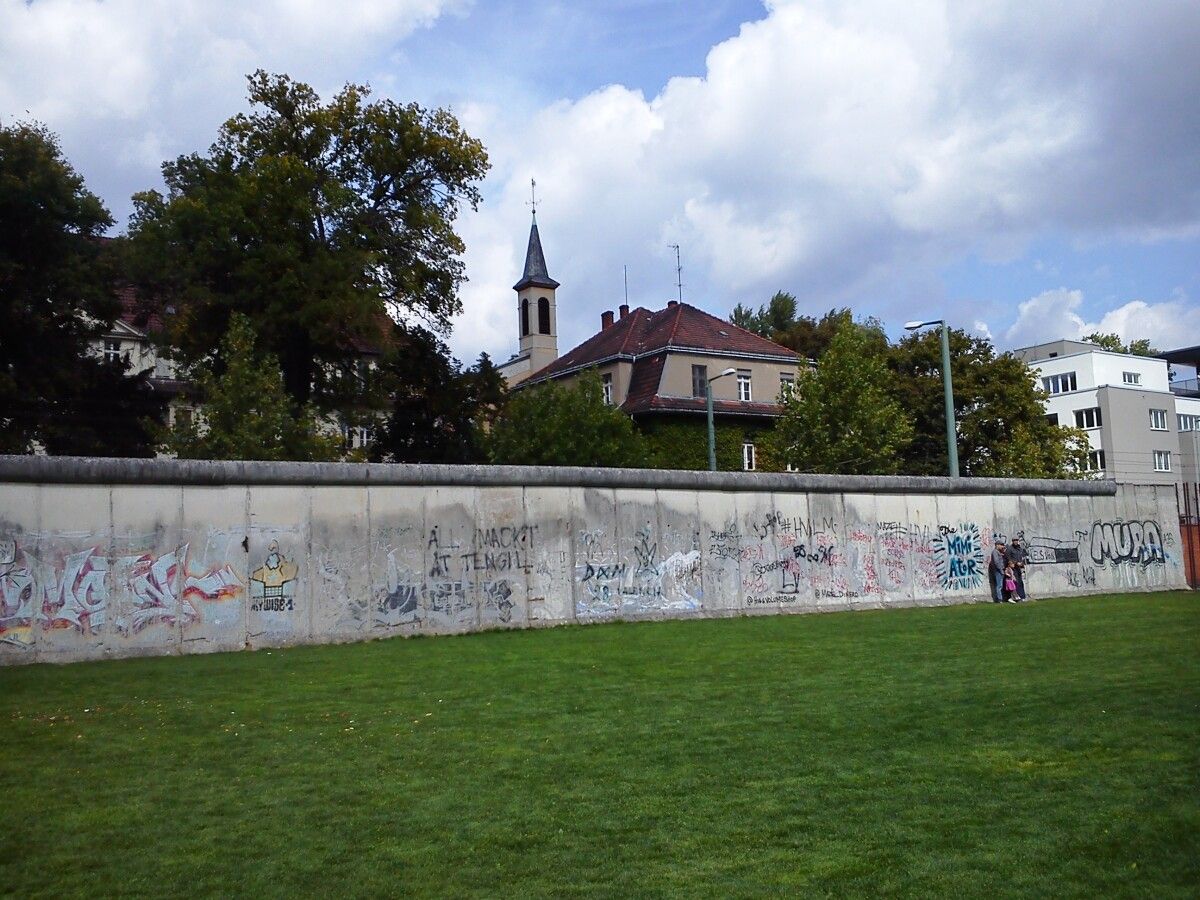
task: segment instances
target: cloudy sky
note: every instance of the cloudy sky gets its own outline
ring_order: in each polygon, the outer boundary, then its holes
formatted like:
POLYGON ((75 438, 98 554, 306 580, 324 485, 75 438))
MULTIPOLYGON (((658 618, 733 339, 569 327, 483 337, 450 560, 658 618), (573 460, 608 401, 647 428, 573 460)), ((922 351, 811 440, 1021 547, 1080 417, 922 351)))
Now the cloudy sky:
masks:
POLYGON ((1016 0, 863 0, 713 0, 699 4, 645 0, 360 0, 0 0, 0 119, 37 118, 61 135, 66 154, 124 224, 133 191, 158 186, 162 160, 209 146, 221 121, 244 107, 245 75, 260 67, 307 81, 327 96, 347 81, 368 82, 378 94, 451 108, 488 149, 493 165, 480 211, 461 218, 470 280, 450 345, 463 360, 485 351, 502 360, 516 348, 515 293, 529 227, 529 180, 538 179, 539 224, 550 272, 559 282, 560 351, 595 332, 601 311, 622 303, 625 265, 631 304, 657 308, 675 295, 674 244, 682 246, 684 299, 721 316, 786 289, 813 315, 841 305, 882 319, 893 334, 910 317, 940 317, 990 336, 1003 348, 1102 329, 1170 348, 1200 343, 1200 4, 1193 0, 1065 0, 1051 4, 1016 0))

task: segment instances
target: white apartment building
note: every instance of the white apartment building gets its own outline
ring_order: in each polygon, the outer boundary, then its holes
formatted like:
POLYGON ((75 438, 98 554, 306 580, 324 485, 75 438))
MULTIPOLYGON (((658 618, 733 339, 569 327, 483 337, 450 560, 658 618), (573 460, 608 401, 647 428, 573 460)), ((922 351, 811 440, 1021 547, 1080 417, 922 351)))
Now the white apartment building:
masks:
POLYGON ((1055 423, 1085 429, 1091 446, 1087 469, 1101 477, 1132 484, 1172 484, 1197 481, 1200 469, 1200 392, 1173 387, 1166 356, 1146 357, 1107 351, 1093 344, 1078 341, 1058 340, 1013 351, 1035 371, 1050 396, 1046 402, 1046 413, 1055 423))

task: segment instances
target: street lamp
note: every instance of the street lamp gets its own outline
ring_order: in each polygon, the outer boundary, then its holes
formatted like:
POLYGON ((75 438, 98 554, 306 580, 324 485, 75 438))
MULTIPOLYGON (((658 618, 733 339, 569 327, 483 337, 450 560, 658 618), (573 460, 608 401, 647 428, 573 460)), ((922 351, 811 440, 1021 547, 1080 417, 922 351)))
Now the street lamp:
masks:
POLYGON ((950 364, 948 326, 944 320, 929 320, 927 321, 914 321, 905 323, 904 328, 911 331, 930 325, 940 325, 941 349, 943 377, 947 444, 950 476, 955 478, 959 477, 959 470, 953 396, 952 378, 950 364))
POLYGON ((718 375, 706 379, 707 437, 708 461, 709 471, 716 471, 715 438, 713 410, 712 382, 720 378, 736 374, 736 368, 728 368, 718 375))

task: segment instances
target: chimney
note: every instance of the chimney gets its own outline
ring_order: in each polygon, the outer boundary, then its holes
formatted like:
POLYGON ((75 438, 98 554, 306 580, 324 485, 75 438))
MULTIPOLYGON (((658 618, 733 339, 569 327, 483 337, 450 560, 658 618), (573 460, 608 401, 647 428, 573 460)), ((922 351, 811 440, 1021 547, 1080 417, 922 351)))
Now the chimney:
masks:
POLYGON ((678 301, 676 300, 671 300, 667 302, 667 307, 670 308, 674 307, 678 305, 678 301))
POLYGON ((621 304, 619 308, 619 318, 624 319, 629 313, 629 308, 627 304, 621 304))
POLYGON ((612 311, 602 311, 601 318, 602 330, 608 329, 613 325, 614 315, 612 311))

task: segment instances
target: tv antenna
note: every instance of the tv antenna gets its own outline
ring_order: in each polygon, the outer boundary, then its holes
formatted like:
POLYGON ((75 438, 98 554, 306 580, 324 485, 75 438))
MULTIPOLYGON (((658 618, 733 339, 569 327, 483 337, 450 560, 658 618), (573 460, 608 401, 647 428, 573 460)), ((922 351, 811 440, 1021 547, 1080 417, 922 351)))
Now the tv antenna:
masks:
POLYGON ((624 294, 625 304, 628 305, 628 269, 627 265, 623 265, 624 279, 624 294))
POLYGON ((680 245, 676 244, 668 244, 675 251, 676 259, 677 285, 678 300, 682 304, 682 285, 681 274, 682 270, 680 258, 680 245))

